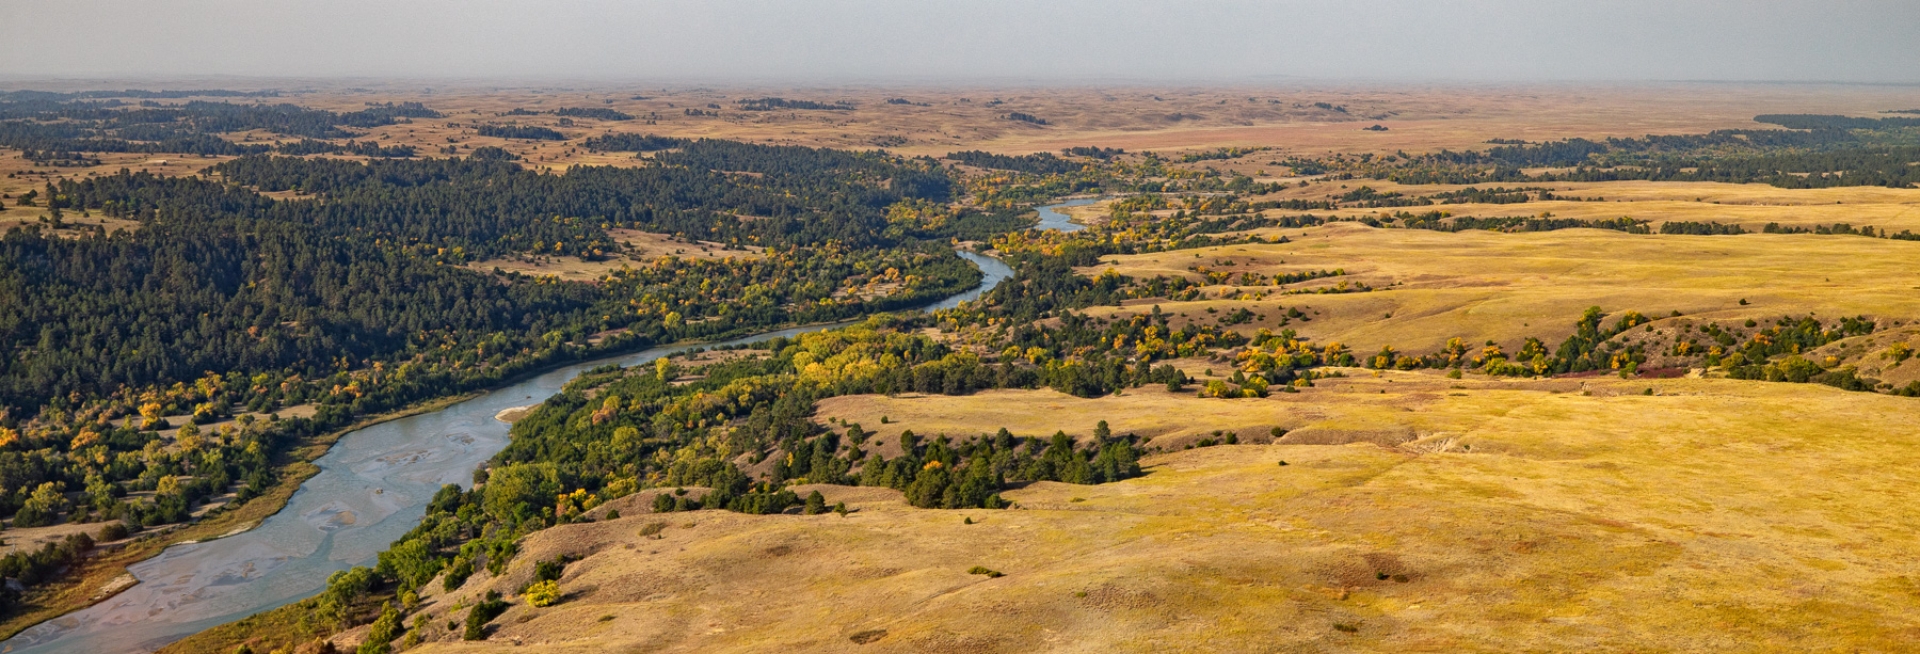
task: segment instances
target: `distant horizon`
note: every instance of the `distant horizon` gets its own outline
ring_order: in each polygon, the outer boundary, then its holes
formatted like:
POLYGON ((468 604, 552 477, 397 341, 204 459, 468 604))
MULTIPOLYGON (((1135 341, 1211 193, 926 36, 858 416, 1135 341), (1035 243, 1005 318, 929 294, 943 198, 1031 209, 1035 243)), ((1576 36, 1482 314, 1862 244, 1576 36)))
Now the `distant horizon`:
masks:
POLYGON ((1905 81, 1721 79, 1478 79, 1262 77, 1202 79, 1113 78, 1099 77, 1055 78, 969 78, 931 79, 907 77, 835 78, 656 78, 541 76, 424 76, 188 75, 115 75, 81 76, 13 75, 0 73, 0 91, 55 90, 32 85, 46 84, 86 91, 138 90, 150 91, 235 90, 298 92, 301 84, 331 87, 359 84, 390 86, 434 85, 448 89, 540 90, 550 88, 655 88, 673 91, 740 89, 920 89, 941 90, 1047 88, 1071 89, 1112 88, 1194 89, 1279 88, 1324 89, 1328 88, 1385 89, 1426 86, 1442 88, 1465 87, 1535 87, 1792 86, 1819 86, 1920 88, 1920 79, 1905 81))
POLYGON ((241 2, 233 0, 171 0, 150 3, 74 0, 58 3, 0 0, 0 79, 88 80, 234 76, 239 78, 524 80, 567 79, 686 84, 901 84, 1245 83, 1262 80, 1347 81, 1369 83, 1598 83, 1651 82, 1920 84, 1920 49, 1911 45, 1920 28, 1920 3, 1897 0, 1620 0, 1601 4, 1563 0, 1356 0, 1337 4, 1311 1, 999 0, 909 4, 872 0, 715 0, 699 2, 588 0, 545 4, 525 0, 380 2, 376 0, 241 2))

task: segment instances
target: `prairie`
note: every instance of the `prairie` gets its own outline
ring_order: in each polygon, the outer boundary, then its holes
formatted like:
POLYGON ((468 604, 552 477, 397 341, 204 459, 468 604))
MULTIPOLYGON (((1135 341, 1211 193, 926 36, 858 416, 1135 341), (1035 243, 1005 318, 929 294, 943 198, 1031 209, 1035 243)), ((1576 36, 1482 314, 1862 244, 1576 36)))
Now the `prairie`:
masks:
POLYGON ((1135 315, 1155 305, 1179 319, 1213 321, 1223 312, 1247 307, 1257 318, 1234 328, 1249 332, 1264 327, 1279 330, 1287 308, 1296 306, 1312 320, 1293 320, 1284 326, 1316 341, 1343 343, 1362 351, 1389 345, 1408 351, 1432 350, 1457 336, 1474 343, 1491 339, 1512 347, 1529 335, 1553 342, 1565 337, 1586 307, 1599 306, 1609 312, 1638 311, 1657 320, 1676 311, 1698 321, 1770 320, 1811 313, 1825 321, 1858 314, 1907 320, 1920 315, 1920 269, 1910 264, 1920 253, 1920 242, 1846 236, 1755 234, 1724 236, 1637 235, 1593 228, 1530 233, 1458 232, 1372 228, 1356 223, 1334 223, 1322 227, 1259 231, 1264 236, 1287 236, 1291 243, 1245 244, 1147 254, 1108 256, 1086 274, 1108 269, 1133 277, 1173 276, 1200 279, 1196 266, 1232 274, 1345 270, 1345 277, 1293 285, 1310 288, 1342 279, 1366 283, 1376 290, 1361 293, 1285 295, 1274 287, 1209 286, 1201 299, 1188 301, 1142 300, 1087 310, 1090 315, 1135 315), (1271 293, 1256 299, 1240 299, 1244 293, 1271 293))
MULTIPOLYGON (((1738 225, 1751 232, 1760 232, 1768 223, 1807 228, 1843 223, 1856 227, 1871 226, 1893 233, 1903 230, 1920 231, 1920 188, 1848 187, 1813 189, 1783 189, 1764 184, 1738 184, 1703 182, 1618 181, 1614 182, 1555 182, 1508 185, 1550 189, 1556 196, 1584 198, 1580 200, 1550 200, 1511 204, 1453 204, 1391 209, 1348 209, 1294 213, 1349 216, 1383 216, 1398 212, 1442 211, 1458 216, 1488 217, 1533 216, 1549 213, 1558 218, 1604 220, 1624 217, 1652 222, 1655 230, 1665 222, 1714 222, 1738 225)), ((1470 188, 1464 185, 1409 185, 1371 180, 1336 183, 1324 182, 1298 186, 1267 196, 1271 199, 1326 199, 1365 186, 1384 193, 1395 192, 1407 195, 1428 195, 1470 188)), ((1484 190, 1500 186, 1483 184, 1472 186, 1484 190)))
MULTIPOLYGON (((512 593, 531 576, 533 563, 562 554, 582 556, 559 581, 565 600, 547 609, 514 602, 488 642, 459 642, 457 632, 439 630, 418 652, 481 652, 528 646, 558 652, 643 648, 653 651, 1114 651, 1807 650, 1875 649, 1920 637, 1920 573, 1906 554, 1919 544, 1904 511, 1916 480, 1910 399, 1849 393, 1817 386, 1695 379, 1587 381, 1583 392, 1560 382, 1483 384, 1410 373, 1340 380, 1287 399, 1233 401, 1153 397, 1152 410, 1057 408, 1062 399, 1040 390, 971 398, 860 398, 899 415, 931 415, 980 430, 1006 423, 1070 430, 1102 417, 1121 430, 1178 406, 1201 421, 1227 408, 1328 430, 1402 428, 1416 440, 1390 445, 1225 444, 1152 456, 1142 478, 1093 487, 1042 482, 1007 494, 1020 507, 1005 511, 913 510, 887 490, 819 486, 830 502, 847 501, 850 515, 752 516, 715 512, 651 516, 638 503, 616 504, 625 517, 550 529, 531 536, 504 576, 478 574, 454 593, 429 592, 424 611, 443 624, 486 589, 512 593), (1005 575, 967 574, 976 565, 1005 575)), ((822 409, 862 418, 874 409, 845 404, 822 409)))

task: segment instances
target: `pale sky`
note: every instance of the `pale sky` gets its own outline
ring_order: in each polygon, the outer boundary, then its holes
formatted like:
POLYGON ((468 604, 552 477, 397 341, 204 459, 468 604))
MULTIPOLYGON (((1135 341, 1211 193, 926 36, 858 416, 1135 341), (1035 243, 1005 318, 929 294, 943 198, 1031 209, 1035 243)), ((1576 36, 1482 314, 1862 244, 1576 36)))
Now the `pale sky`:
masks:
POLYGON ((1305 0, 1235 1, 1077 0, 633 0, 0 0, 0 77, 13 79, 165 76, 554 78, 680 81, 939 81, 1074 80, 1223 81, 1285 78, 1401 80, 1667 80, 1920 82, 1920 0, 1305 0))

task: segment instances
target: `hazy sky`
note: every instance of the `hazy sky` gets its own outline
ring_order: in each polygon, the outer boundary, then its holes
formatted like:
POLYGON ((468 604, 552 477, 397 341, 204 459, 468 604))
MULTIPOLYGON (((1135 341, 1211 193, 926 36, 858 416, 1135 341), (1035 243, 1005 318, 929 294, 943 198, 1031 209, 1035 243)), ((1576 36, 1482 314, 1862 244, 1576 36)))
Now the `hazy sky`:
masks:
POLYGON ((1489 80, 1750 80, 1920 82, 1920 0, 1309 0, 1232 1, 1070 0, 730 0, 642 1, 582 0, 0 0, 0 77, 238 76, 588 78, 676 81, 844 81, 1064 79, 1221 80, 1271 78, 1489 80))

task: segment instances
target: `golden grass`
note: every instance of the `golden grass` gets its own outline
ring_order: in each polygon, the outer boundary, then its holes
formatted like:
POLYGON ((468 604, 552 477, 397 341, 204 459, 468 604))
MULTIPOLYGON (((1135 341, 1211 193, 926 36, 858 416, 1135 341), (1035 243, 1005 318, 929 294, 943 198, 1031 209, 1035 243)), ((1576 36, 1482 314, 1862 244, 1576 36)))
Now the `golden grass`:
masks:
MULTIPOLYGON (((1444 232, 1369 228, 1353 222, 1314 228, 1264 231, 1293 238, 1293 243, 1240 245, 1104 258, 1123 275, 1198 277, 1186 268, 1197 264, 1224 271, 1298 271, 1340 268, 1380 290, 1369 293, 1281 296, 1249 301, 1222 299, 1157 303, 1167 312, 1186 315, 1181 320, 1214 320, 1207 308, 1222 312, 1245 306, 1266 318, 1236 329, 1276 328, 1286 307, 1299 307, 1314 319, 1287 325, 1318 342, 1338 341, 1369 353, 1384 345, 1415 351, 1432 350, 1456 335, 1475 345, 1489 338, 1515 348, 1526 335, 1554 342, 1571 332, 1573 323, 1588 306, 1599 306, 1610 312, 1637 310, 1656 319, 1676 310, 1700 320, 1768 319, 1811 312, 1827 320, 1855 314, 1908 319, 1920 314, 1920 269, 1911 264, 1920 256, 1920 243, 1849 236, 1786 235, 1694 236, 1640 235, 1585 229, 1535 233, 1444 232)), ((1133 315, 1149 309, 1145 302, 1089 309, 1095 315, 1133 315)), ((1209 298, 1234 288, 1212 287, 1209 298)))
POLYGON ((1403 211, 1418 213, 1438 210, 1457 216, 1492 217, 1533 216, 1548 212, 1561 219, 1604 220, 1626 217, 1658 223, 1678 221, 1736 224, 1757 233, 1769 222, 1808 228, 1843 223, 1858 227, 1870 225, 1894 234, 1904 229, 1920 232, 1920 188, 1850 187, 1815 189, 1783 189, 1764 184, 1736 184, 1705 182, 1652 182, 1642 181, 1450 185, 1408 185, 1372 180, 1356 180, 1338 183, 1317 183, 1291 188, 1267 197, 1274 199, 1326 199, 1362 186, 1409 195, 1426 195, 1472 187, 1484 189, 1519 186, 1549 188, 1557 195, 1604 200, 1597 202, 1554 200, 1502 205, 1466 204, 1384 209, 1349 209, 1308 212, 1319 215, 1381 216, 1403 211))
MULTIPOLYGON (((1098 487, 1043 483, 1008 493, 1020 511, 951 511, 908 509, 886 491, 825 487, 822 492, 859 510, 849 516, 745 516, 721 512, 650 516, 629 505, 622 519, 554 528, 529 537, 509 573, 495 580, 482 574, 451 596, 430 593, 425 610, 439 626, 460 614, 448 608, 489 588, 510 592, 530 576, 533 562, 565 552, 585 555, 560 581, 568 600, 545 610, 514 604, 487 642, 463 643, 441 627, 421 652, 478 652, 529 646, 545 651, 845 651, 864 639, 863 651, 1482 651, 1879 650, 1920 637, 1920 575, 1909 559, 1920 533, 1908 512, 1920 474, 1912 455, 1920 440, 1907 425, 1916 400, 1841 392, 1826 387, 1722 380, 1588 381, 1587 393, 1521 383, 1456 383, 1428 373, 1342 380, 1294 399, 1258 400, 1341 426, 1348 419, 1415 430, 1422 440, 1403 446, 1238 445, 1151 456, 1146 477, 1098 487), (1007 573, 998 579, 966 574, 975 565, 1007 573), (640 535, 656 521, 665 525, 658 539, 640 535)), ((1020 416, 1053 414, 1057 396, 1026 391, 961 406, 943 397, 893 400, 985 429, 1020 416)), ((1180 399, 1197 423, 1212 420, 1218 400, 1180 399)))
POLYGON ((556 278, 566 281, 597 281, 625 267, 652 262, 663 257, 710 260, 759 258, 765 249, 754 245, 738 250, 716 242, 675 239, 669 235, 626 229, 611 229, 608 234, 626 250, 597 262, 571 256, 503 258, 472 262, 465 267, 481 272, 500 271, 556 278))

